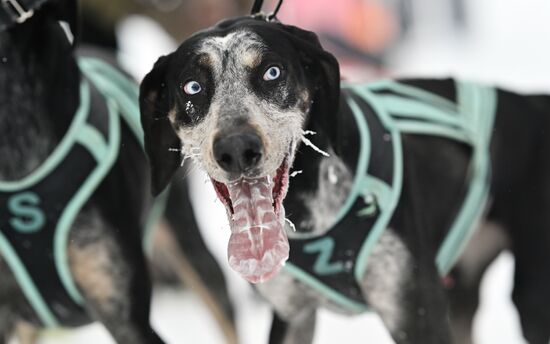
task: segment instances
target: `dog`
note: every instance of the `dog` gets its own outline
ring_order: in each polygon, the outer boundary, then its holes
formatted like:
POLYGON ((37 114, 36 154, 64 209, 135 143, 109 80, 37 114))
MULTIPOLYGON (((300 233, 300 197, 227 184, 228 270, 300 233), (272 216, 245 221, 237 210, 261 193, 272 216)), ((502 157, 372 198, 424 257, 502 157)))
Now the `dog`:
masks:
POLYGON ((149 172, 141 142, 143 134, 139 126, 137 87, 123 74, 98 58, 99 51, 86 51, 96 58, 78 56, 74 44, 58 20, 68 21, 72 33, 77 33, 76 1, 50 1, 30 3, 2 2, 0 10, 0 90, 0 129, 2 133, 0 175, 0 277, 0 343, 5 343, 15 330, 23 343, 34 343, 36 327, 78 326, 93 321, 102 322, 118 343, 164 343, 149 323, 151 287, 144 244, 150 233, 145 223, 156 218, 148 215, 156 209, 157 217, 164 216, 162 227, 178 228, 174 233, 161 230, 163 263, 168 263, 178 277, 197 290, 215 312, 230 342, 236 342, 231 316, 232 309, 221 272, 202 241, 194 217, 185 183, 175 182, 161 201, 154 203, 148 190, 149 172), (131 117, 131 108, 135 108, 135 121, 131 117), (116 81, 109 84, 108 74, 116 81), (182 261, 191 266, 181 266, 182 261))
POLYGON ((226 210, 232 235, 228 247, 228 264, 256 287, 275 309, 269 343, 310 343, 313 337, 316 308, 325 307, 350 315, 369 309, 378 314, 396 343, 471 343, 471 321, 477 305, 477 291, 483 271, 503 249, 511 249, 516 259, 513 299, 520 315, 523 334, 530 343, 547 343, 550 338, 550 293, 550 234, 549 230, 550 160, 545 155, 550 146, 546 133, 550 127, 550 96, 541 95, 519 95, 505 90, 457 80, 415 79, 385 81, 353 86, 340 81, 338 61, 323 49, 314 33, 278 22, 275 17, 259 14, 225 20, 188 38, 172 53, 160 58, 140 86, 141 119, 151 168, 153 194, 161 193, 183 160, 189 158, 205 170, 226 210), (181 149, 181 157, 170 153, 174 149, 181 149))

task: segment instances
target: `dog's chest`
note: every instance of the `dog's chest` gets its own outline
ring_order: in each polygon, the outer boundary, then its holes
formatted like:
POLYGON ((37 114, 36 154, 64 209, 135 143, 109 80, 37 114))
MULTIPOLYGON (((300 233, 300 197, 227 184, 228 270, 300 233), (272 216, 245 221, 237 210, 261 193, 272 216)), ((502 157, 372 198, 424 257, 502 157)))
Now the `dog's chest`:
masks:
MULTIPOLYGON (((351 171, 335 153, 331 151, 329 157, 322 160, 319 167, 318 180, 318 188, 314 193, 302 195, 302 198, 309 212, 309 216, 304 219, 298 224, 301 229, 316 235, 321 235, 331 228, 339 209, 340 209, 348 196, 353 182, 353 175, 351 171)), ((299 183, 301 176, 298 174, 293 182, 299 183)))

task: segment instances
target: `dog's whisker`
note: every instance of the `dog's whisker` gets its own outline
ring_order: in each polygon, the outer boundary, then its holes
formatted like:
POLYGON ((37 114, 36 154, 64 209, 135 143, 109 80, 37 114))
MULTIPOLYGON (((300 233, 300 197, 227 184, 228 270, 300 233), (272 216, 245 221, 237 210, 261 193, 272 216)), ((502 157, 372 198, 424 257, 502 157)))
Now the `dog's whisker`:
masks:
POLYGON ((304 136, 302 136, 301 139, 303 143, 311 148, 315 151, 326 157, 331 157, 329 156, 331 155, 324 151, 319 148, 308 139, 304 136))
POLYGON ((187 148, 188 153, 186 154, 185 155, 185 159, 189 159, 193 162, 193 166, 196 168, 202 168, 202 165, 200 161, 201 151, 201 150, 200 146, 196 146, 192 144, 187 143, 189 144, 182 143, 182 149, 180 150, 184 151, 185 150, 185 146, 187 146, 188 150, 187 148))
POLYGON ((316 135, 317 133, 315 131, 309 130, 303 130, 302 133, 304 135, 316 135))
POLYGON ((176 152, 181 154, 182 158, 182 160, 180 164, 180 167, 183 167, 186 161, 187 160, 193 157, 184 153, 184 146, 183 144, 181 148, 168 148, 168 151, 171 152, 176 152))
POLYGON ((292 171, 294 172, 290 173, 289 177, 293 178, 294 177, 295 177, 300 174, 304 172, 301 170, 295 170, 297 171, 292 171))
POLYGON ((284 219, 286 223, 290 226, 294 233, 295 231, 296 233, 296 228, 292 221, 287 218, 284 219))

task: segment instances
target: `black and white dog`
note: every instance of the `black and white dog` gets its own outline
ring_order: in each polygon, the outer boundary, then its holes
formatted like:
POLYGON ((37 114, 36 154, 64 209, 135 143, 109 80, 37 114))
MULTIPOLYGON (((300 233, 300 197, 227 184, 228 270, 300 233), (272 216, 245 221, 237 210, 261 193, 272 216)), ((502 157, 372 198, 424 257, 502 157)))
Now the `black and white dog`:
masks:
POLYGON ((405 80, 372 86, 341 86, 337 61, 323 49, 313 33, 259 15, 226 20, 185 40, 174 53, 161 57, 141 85, 140 102, 146 149, 151 163, 154 193, 162 191, 184 158, 190 157, 206 171, 226 208, 232 233, 228 250, 229 264, 245 278, 256 285, 276 310, 270 340, 274 343, 311 343, 317 307, 326 306, 347 313, 358 312, 362 303, 378 313, 397 343, 469 343, 471 322, 477 303, 477 287, 487 265, 506 247, 512 250, 516 258, 514 301, 520 314, 524 334, 530 343, 547 343, 550 338, 550 212, 550 159, 546 156, 550 148, 550 96, 521 96, 510 92, 448 80, 405 80), (455 285, 446 291, 441 275, 448 271, 435 263, 457 217, 461 217, 471 228, 477 218, 475 237, 463 251, 461 241, 454 252, 464 252, 451 274, 455 285), (469 204, 470 216, 462 216, 471 188, 486 192, 484 202, 469 204), (477 122, 456 132, 460 116, 477 118, 477 122), (348 204, 349 195, 357 191, 356 181, 365 182, 362 195, 348 204), (181 148, 182 156, 177 157, 170 150, 181 148), (428 124, 436 134, 422 132, 428 124), (394 113, 380 106, 382 99, 394 113), (473 177, 484 170, 481 178, 473 177))
MULTIPOLYGON (((139 141, 139 116, 136 110, 136 133, 114 110, 113 99, 106 101, 94 82, 84 76, 79 66, 74 47, 58 20, 76 21, 76 1, 6 1, 0 4, 0 317, 0 343, 5 343, 16 328, 80 325, 94 320, 103 323, 118 343, 163 343, 149 323, 151 285, 142 242, 147 212, 154 203, 147 186, 150 178, 146 158, 139 141), (77 294, 73 295, 67 286, 72 279, 77 294), (112 160, 108 169, 100 170, 110 156, 112 160), (92 179, 96 185, 95 189, 88 186, 92 179), (108 149, 114 155, 104 154, 108 149), (88 198, 80 196, 88 192, 88 198)), ((219 298, 225 291, 225 282, 212 257, 195 251, 205 249, 192 213, 185 184, 175 182, 168 201, 164 224, 175 225, 179 228, 177 249, 183 248, 210 271, 188 284, 205 289, 200 283, 211 282, 216 292, 206 290, 212 304, 226 301, 219 315, 227 321, 228 332, 233 332, 230 315, 223 313, 231 308, 226 295, 219 298)), ((23 331, 29 335, 21 343, 33 343, 32 331, 23 331)), ((133 105, 138 109, 136 89, 133 105)), ((164 246, 165 255, 171 249, 164 246)))

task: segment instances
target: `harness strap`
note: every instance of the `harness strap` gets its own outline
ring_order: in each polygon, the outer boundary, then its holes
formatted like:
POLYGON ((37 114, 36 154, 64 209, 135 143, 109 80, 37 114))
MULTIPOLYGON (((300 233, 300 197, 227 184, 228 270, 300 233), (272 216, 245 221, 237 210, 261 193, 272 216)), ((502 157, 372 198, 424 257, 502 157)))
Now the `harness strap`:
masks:
POLYGON ((9 191, 13 191, 29 187, 42 179, 51 173, 54 168, 63 160, 72 146, 75 139, 78 135, 88 116, 90 105, 90 94, 89 85, 84 81, 80 86, 80 105, 76 112, 73 120, 65 135, 58 145, 49 157, 32 173, 18 181, 0 181, 0 190, 9 191))
MULTIPOLYGON (((64 137, 56 148, 43 164, 32 173, 21 180, 13 182, 0 181, 0 190, 10 192, 27 189, 39 182, 51 173, 63 160, 67 156, 75 141, 81 135, 88 116, 90 104, 90 93, 88 83, 82 82, 80 86, 80 104, 73 121, 64 137)), ((57 320, 49 308, 33 281, 25 266, 3 233, 0 230, 0 251, 10 267, 18 283, 22 288, 23 292, 44 325, 50 327, 54 327, 58 326, 57 320)), ((68 279, 64 281, 66 287, 79 299, 73 283, 68 279)), ((57 252, 53 252, 56 256, 56 261, 63 260, 57 252)))
MULTIPOLYGON (((368 163, 370 159, 370 143, 371 139, 369 130, 363 114, 358 104, 350 97, 346 97, 346 100, 355 118, 360 135, 360 143, 359 158, 355 174, 357 176, 365 176, 368 168, 368 163)), ((362 178, 355 178, 349 195, 344 204, 338 213, 333 223, 339 223, 349 212, 358 196, 366 189, 362 178)))
MULTIPOLYGON (((401 194, 403 175, 403 166, 401 136, 388 111, 373 93, 368 89, 368 85, 352 86, 351 91, 363 98, 373 109, 383 124, 385 128, 390 134, 390 138, 393 143, 392 147, 393 153, 393 170, 392 185, 389 185, 368 175, 367 170, 368 166, 364 166, 362 170, 357 169, 356 180, 364 180, 364 182, 355 182, 351 193, 356 195, 360 193, 364 195, 373 194, 376 198, 380 212, 379 216, 366 240, 360 250, 354 272, 355 277, 358 282, 361 282, 368 262, 368 258, 370 253, 387 227, 396 208, 401 194)), ((360 157, 369 149, 370 140, 364 140, 368 132, 368 124, 362 111, 352 98, 348 97, 347 100, 352 111, 360 132, 361 138, 360 157)))
MULTIPOLYGON (((419 134, 444 137, 468 144, 473 150, 468 176, 470 186, 462 207, 438 252, 436 259, 436 263, 441 274, 447 274, 464 248, 482 214, 488 198, 489 163, 489 150, 491 135, 496 109, 496 92, 494 88, 466 82, 456 82, 458 99, 455 105, 443 98, 429 92, 393 81, 380 81, 367 86, 371 90, 377 90, 388 89, 405 96, 385 95, 378 95, 370 100, 370 105, 374 107, 377 112, 383 109, 390 114, 392 121, 386 121, 401 133, 419 134), (380 105, 376 110, 376 104, 380 105)), ((368 94, 363 91, 362 96, 368 99, 368 94)))
MULTIPOLYGON (((23 221, 17 226, 13 224, 9 212, 3 223, 7 226, 0 229, 0 252, 7 262, 23 292, 45 327, 56 327, 62 324, 78 324, 89 320, 82 311, 83 299, 72 277, 68 262, 67 250, 70 231, 77 215, 115 163, 120 148, 121 130, 119 117, 123 118, 138 140, 143 144, 143 133, 139 125, 138 88, 122 74, 101 61, 90 58, 80 58, 79 64, 84 77, 80 85, 80 104, 65 135, 50 155, 34 172, 18 181, 0 181, 0 194, 8 203, 7 207, 14 207, 20 204, 10 205, 10 200, 25 197, 22 201, 37 207, 42 200, 50 205, 43 209, 37 208, 36 213, 44 218, 41 224, 32 224, 39 229, 27 230, 28 221, 23 221), (106 116, 90 116, 91 91, 87 79, 106 100, 106 116), (71 182, 74 187, 61 194, 54 189, 63 186, 62 178, 68 174, 72 176, 71 182), (44 255, 43 251, 52 252, 52 258, 44 262, 33 260, 32 252, 44 255), (45 243, 33 248, 32 241, 45 243), (66 293, 56 292, 63 287, 66 293), (25 247, 27 240, 31 246, 25 247), (39 264, 49 264, 45 268, 39 264), (81 154, 87 152, 85 159, 81 154)), ((162 214, 167 194, 157 199, 148 219, 146 232, 142 233, 147 244, 151 229, 162 214)))
MULTIPOLYGON (((109 115, 109 134, 107 139, 94 127, 87 122, 90 108, 90 90, 86 81, 82 81, 80 87, 80 105, 67 132, 50 156, 31 174, 19 181, 13 182, 0 182, 0 191, 8 193, 24 192, 39 185, 54 172, 73 151, 73 147, 77 144, 85 148, 96 161, 96 166, 89 175, 85 177, 77 192, 70 197, 67 204, 56 221, 51 224, 55 226, 52 233, 53 244, 53 262, 60 281, 70 297, 78 305, 82 305, 82 298, 72 278, 68 265, 67 250, 68 236, 72 223, 83 205, 111 167, 118 151, 119 124, 116 106, 112 103, 108 103, 109 115)), ((28 300, 45 326, 54 327, 59 325, 58 320, 48 305, 23 262, 8 240, 4 233, 0 233, 0 249, 28 300)))
POLYGON ((144 134, 140 124, 138 100, 139 96, 139 90, 137 85, 119 71, 108 64, 98 59, 92 58, 82 57, 78 59, 78 64, 81 70, 107 98, 116 99, 120 105, 120 111, 127 124, 132 130, 142 146, 144 142, 144 134))
POLYGON ((462 142, 472 147, 472 156, 467 178, 470 188, 464 200, 463 205, 439 250, 436 261, 439 271, 443 274, 450 268, 460 253, 483 209, 488 196, 488 176, 489 172, 488 152, 496 102, 496 93, 492 88, 465 83, 457 83, 458 104, 427 91, 392 81, 381 81, 373 84, 361 85, 342 85, 344 98, 355 119, 360 138, 359 157, 350 193, 335 218, 330 230, 321 236, 308 233, 299 234, 293 233, 290 239, 294 248, 284 269, 302 282, 316 289, 329 299, 353 311, 366 310, 359 285, 363 280, 370 254, 394 215, 402 191, 403 175, 403 149, 401 139, 402 134, 416 134, 438 136, 462 142), (363 218, 364 229, 359 231, 348 231, 349 226, 356 223, 350 213, 363 218))
MULTIPOLYGON (((390 132, 394 143, 394 178, 391 186, 367 174, 368 165, 360 160, 350 196, 354 198, 361 194, 365 198, 375 195, 381 214, 361 251, 355 272, 358 282, 362 279, 361 273, 365 270, 368 255, 391 219, 399 198, 403 176, 402 165, 402 155, 400 138, 401 132, 444 137, 466 143, 473 147, 473 154, 468 175, 470 187, 460 210, 437 254, 436 261, 439 271, 443 275, 449 271, 464 248, 482 214, 489 195, 488 184, 490 163, 488 151, 496 108, 496 92, 494 88, 466 82, 457 82, 458 103, 456 106, 443 98, 429 92, 392 81, 382 81, 372 84, 351 87, 353 91, 365 99, 377 114, 390 132), (390 89, 407 97, 391 95, 374 95, 370 90, 379 90, 383 88, 390 89)), ((369 138, 368 125, 362 112, 353 99, 348 97, 347 101, 354 115, 361 135, 360 157, 368 161, 369 151, 369 138)), ((339 215, 338 220, 349 211, 354 201, 347 199, 339 215)), ((368 207, 357 215, 366 215, 373 211, 368 207)))
MULTIPOLYGON (((140 112, 138 103, 139 91, 137 85, 117 69, 101 60, 89 57, 79 57, 78 62, 79 66, 84 75, 88 78, 107 99, 116 99, 117 111, 134 134, 142 147, 144 146, 144 134, 140 124, 140 112)), ((170 189, 169 186, 164 192, 157 196, 152 208, 149 213, 146 222, 143 235, 143 246, 146 252, 150 255, 152 247, 152 238, 154 226, 158 223, 164 212, 170 189)))
POLYGON ((59 275, 66 289, 75 302, 82 305, 84 300, 77 288, 69 268, 67 255, 68 239, 71 226, 82 207, 92 194, 112 167, 117 157, 120 144, 120 123, 118 115, 119 111, 118 107, 114 101, 108 99, 107 103, 109 127, 108 137, 106 141, 99 132, 94 127, 87 125, 83 127, 77 141, 85 147, 93 155, 96 160, 98 165, 75 194, 63 213, 59 221, 54 241, 54 251, 56 264, 59 275))
POLYGON ((481 217, 485 209, 479 204, 486 204, 489 196, 490 156, 489 151, 491 135, 496 111, 497 96, 495 89, 469 83, 458 83, 458 101, 461 114, 466 117, 471 117, 470 128, 474 133, 473 140, 473 153, 472 162, 469 169, 470 186, 463 205, 450 230, 439 250, 435 261, 441 275, 446 275, 450 270, 462 252, 465 246, 475 229, 475 225, 481 217))
POLYGON ((420 88, 400 83, 394 80, 380 80, 368 83, 368 89, 374 92, 384 90, 389 90, 407 97, 420 100, 449 112, 458 113, 457 106, 456 104, 443 97, 420 88))
MULTIPOLYGON (((110 65, 98 59, 93 58, 81 57, 78 61, 79 66, 82 71, 94 84, 106 98, 116 99, 122 117, 135 135, 142 147, 144 146, 144 134, 140 124, 140 112, 138 103, 139 91, 138 86, 122 73, 110 65)), ((170 187, 158 195, 149 214, 145 225, 142 242, 146 253, 150 254, 152 249, 152 238, 154 227, 159 221, 164 211, 168 198, 170 187)))

